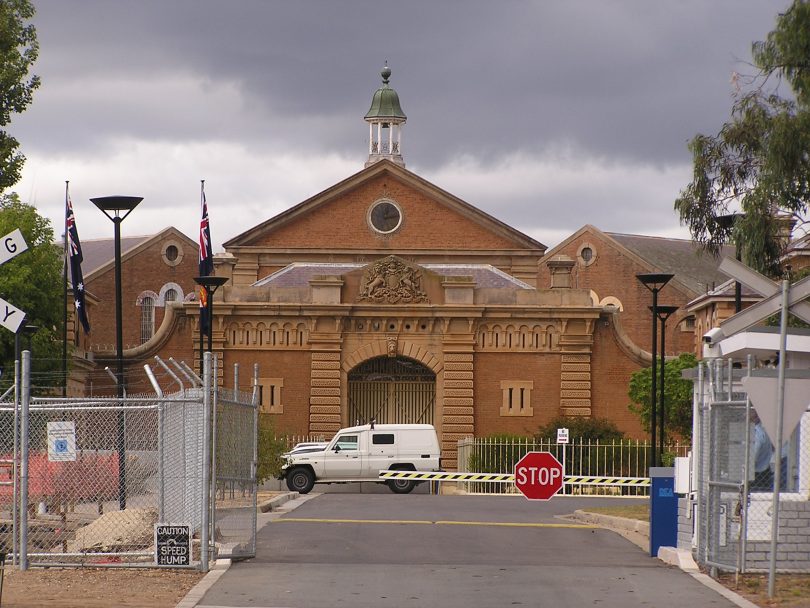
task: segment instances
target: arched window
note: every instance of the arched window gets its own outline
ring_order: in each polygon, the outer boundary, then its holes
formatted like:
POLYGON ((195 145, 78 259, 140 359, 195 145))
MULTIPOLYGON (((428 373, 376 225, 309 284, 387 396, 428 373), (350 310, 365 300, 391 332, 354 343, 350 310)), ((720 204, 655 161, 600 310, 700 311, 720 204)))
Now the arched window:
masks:
POLYGON ((155 306, 162 307, 166 305, 170 302, 183 301, 185 296, 184 292, 181 286, 173 282, 166 282, 160 289, 159 294, 156 293, 155 306))
POLYGON ((141 299, 141 344, 146 342, 154 335, 155 313, 155 301, 153 297, 149 296, 146 296, 141 299))

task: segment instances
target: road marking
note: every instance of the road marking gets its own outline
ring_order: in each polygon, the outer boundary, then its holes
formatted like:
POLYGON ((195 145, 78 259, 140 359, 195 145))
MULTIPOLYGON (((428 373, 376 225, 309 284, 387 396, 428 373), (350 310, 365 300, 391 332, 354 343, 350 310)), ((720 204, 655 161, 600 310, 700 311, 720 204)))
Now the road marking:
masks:
POLYGON ((371 524, 407 524, 430 525, 455 525, 478 526, 511 527, 552 528, 587 529, 596 529, 600 526, 585 524, 550 523, 495 522, 461 521, 446 521, 440 520, 436 521, 424 520, 388 520, 354 519, 298 518, 278 518, 270 523, 348 523, 371 524))

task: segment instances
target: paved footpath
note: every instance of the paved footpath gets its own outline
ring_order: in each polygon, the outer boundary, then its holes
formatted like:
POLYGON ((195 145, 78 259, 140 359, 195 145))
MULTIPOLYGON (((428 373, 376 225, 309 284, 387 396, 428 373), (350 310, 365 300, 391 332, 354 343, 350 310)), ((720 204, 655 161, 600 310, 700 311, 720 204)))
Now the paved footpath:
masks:
MULTIPOLYGON (((583 507, 583 500, 564 497, 540 504, 513 497, 394 495, 311 494, 276 506, 271 513, 261 514, 256 558, 231 565, 220 562, 177 608, 322 608, 338 606, 357 608, 401 607, 484 608, 511 606, 624 608, 629 606, 755 608, 752 604, 696 571, 688 572, 688 561, 679 568, 650 557, 618 534, 593 523, 560 518, 583 507)), ((611 499, 585 500, 585 506, 611 499)), ((624 533, 641 538, 644 530, 624 533)))

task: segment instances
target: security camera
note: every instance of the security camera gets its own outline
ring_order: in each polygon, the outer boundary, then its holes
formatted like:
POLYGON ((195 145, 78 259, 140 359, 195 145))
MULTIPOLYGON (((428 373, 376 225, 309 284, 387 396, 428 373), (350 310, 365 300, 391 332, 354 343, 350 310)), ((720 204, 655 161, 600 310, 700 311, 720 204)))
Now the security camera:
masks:
POLYGON ((714 328, 706 332, 703 336, 703 342, 706 344, 711 345, 715 344, 725 337, 721 329, 719 328, 714 328))

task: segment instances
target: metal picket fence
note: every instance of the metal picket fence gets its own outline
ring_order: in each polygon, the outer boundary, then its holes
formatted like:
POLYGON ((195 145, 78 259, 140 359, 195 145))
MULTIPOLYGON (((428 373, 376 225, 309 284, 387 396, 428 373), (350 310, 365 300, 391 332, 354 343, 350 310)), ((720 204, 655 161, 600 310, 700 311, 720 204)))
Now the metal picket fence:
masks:
POLYGON ((164 395, 149 366, 144 366, 156 394, 105 398, 31 398, 28 352, 24 353, 20 403, 0 403, 0 460, 11 463, 0 487, 0 540, 14 563, 20 566, 155 566, 159 524, 189 527, 187 559, 176 560, 173 567, 195 567, 206 570, 212 557, 249 557, 255 555, 257 394, 236 393, 216 389, 212 381, 217 372, 207 353, 203 379, 187 376, 193 386, 187 387, 173 374, 181 390, 164 395))
MULTIPOLYGON (((633 440, 600 441, 577 437, 568 444, 557 444, 554 439, 520 438, 505 438, 497 437, 464 438, 458 442, 458 472, 489 473, 512 473, 517 462, 527 453, 533 451, 551 452, 562 464, 566 476, 596 477, 647 477, 650 446, 648 442, 633 440)), ((583 495, 649 496, 649 486, 595 486, 584 483, 566 483, 560 494, 583 495)), ((504 494, 519 493, 513 482, 482 483, 472 482, 459 482, 465 492, 479 494, 493 493, 504 494)), ((689 450, 689 445, 674 443, 667 447, 674 456, 684 456, 689 450)))

